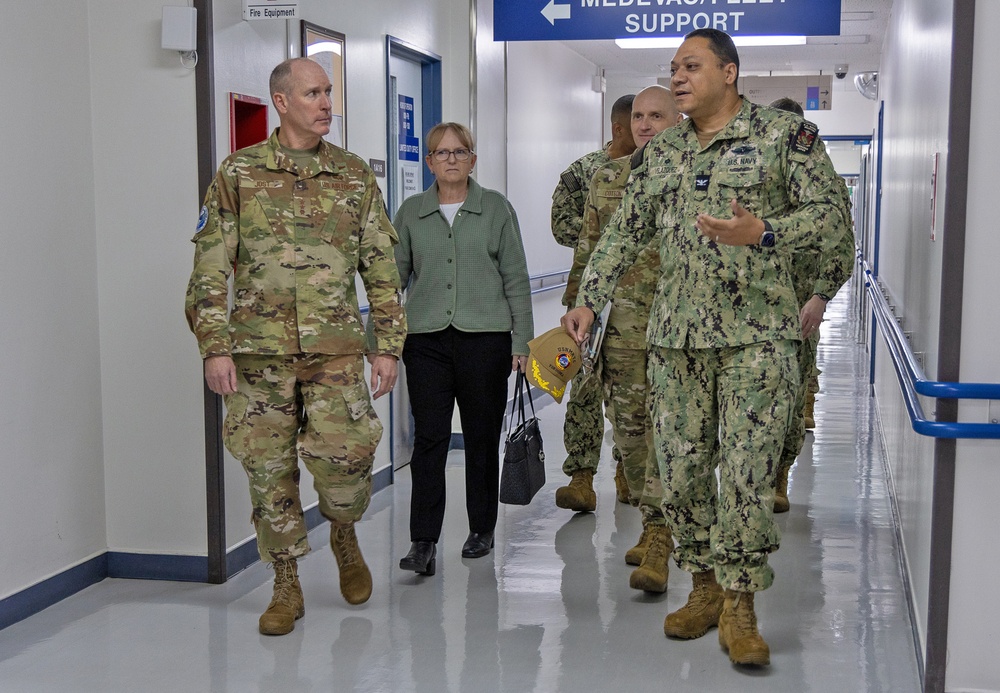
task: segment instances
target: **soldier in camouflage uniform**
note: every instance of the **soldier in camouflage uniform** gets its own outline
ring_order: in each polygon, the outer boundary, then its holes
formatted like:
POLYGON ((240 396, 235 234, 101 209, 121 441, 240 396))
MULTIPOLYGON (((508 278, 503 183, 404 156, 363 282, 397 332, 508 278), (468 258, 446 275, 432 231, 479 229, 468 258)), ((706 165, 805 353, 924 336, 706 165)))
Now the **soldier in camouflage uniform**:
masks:
POLYGON ((305 612, 295 561, 310 551, 298 489, 298 455, 313 476, 321 513, 331 521, 331 543, 340 571, 340 589, 349 604, 363 603, 371 594, 371 577, 358 546, 354 528, 370 502, 372 461, 382 433, 364 377, 366 340, 355 289, 355 273, 360 273, 367 291, 376 344, 372 356, 371 386, 377 399, 393 387, 406 330, 392 245, 397 242, 372 171, 357 157, 322 140, 330 127, 330 82, 320 65, 302 57, 281 63, 272 73, 270 87, 281 124, 266 142, 237 151, 222 163, 207 193, 195 237, 195 263, 187 291, 186 316, 200 347, 208 387, 225 398, 227 410, 223 434, 227 448, 244 465, 248 478, 260 559, 275 566, 274 596, 258 625, 263 634, 285 634, 305 612), (233 309, 227 310, 229 276, 233 276, 233 309))
POLYGON ((562 318, 567 330, 581 341, 615 285, 648 242, 658 242, 662 268, 648 329, 650 400, 655 445, 663 489, 663 508, 677 544, 673 555, 679 567, 693 573, 693 589, 685 605, 665 618, 664 631, 670 637, 696 638, 718 624, 720 643, 736 664, 769 665, 769 648, 758 632, 753 596, 774 581, 767 555, 778 548, 779 534, 773 518, 774 482, 799 377, 795 351, 802 332, 791 276, 792 255, 803 250, 829 251, 849 227, 849 200, 843 180, 836 174, 813 125, 791 115, 745 101, 736 90, 739 57, 729 35, 706 28, 689 33, 671 63, 671 87, 678 109, 690 119, 654 138, 633 170, 623 199, 594 252, 582 279, 576 308, 562 318))
MULTIPOLYGON (((571 478, 570 485, 556 489, 556 506, 577 511, 593 511, 596 507, 596 494, 593 489, 593 478, 598 466, 604 429, 602 410, 602 391, 599 379, 582 372, 572 380, 564 425, 564 444, 567 454, 562 471, 571 478)), ((618 99, 612 107, 611 116, 612 139, 605 148, 588 154, 574 162, 561 176, 553 195, 551 214, 551 227, 554 238, 560 245, 575 248, 582 228, 585 205, 591 180, 596 170, 613 159, 631 154, 635 148, 630 125, 632 103, 634 95, 629 94, 618 99)), ((617 462, 616 483, 619 501, 629 502, 627 490, 619 454, 616 447, 612 452, 617 462)), ((573 304, 564 292, 563 305, 570 309, 573 304)))
MULTIPOLYGON (((660 593, 666 590, 668 574, 668 558, 673 545, 660 505, 661 495, 660 476, 652 444, 652 428, 647 408, 646 335, 650 310, 659 275, 659 250, 654 242, 642 250, 635 263, 620 280, 614 292, 602 348, 599 369, 606 404, 611 420, 615 448, 620 454, 630 496, 641 509, 643 530, 637 545, 625 554, 626 563, 640 566, 630 575, 630 587, 660 593)), ((620 203, 630 172, 630 159, 624 156, 601 167, 593 178, 587 200, 583 229, 576 250, 566 292, 569 301, 575 301, 580 277, 604 229, 620 203)), ((655 84, 639 92, 633 102, 631 123, 633 138, 640 149, 656 135, 681 121, 668 89, 655 84)))
MULTIPOLYGON (((793 409, 793 419, 787 433, 781 459, 776 477, 774 510, 777 514, 790 510, 788 495, 788 475, 804 444, 806 428, 811 428, 811 407, 806 405, 817 371, 815 367, 820 325, 828 302, 851 276, 855 251, 853 231, 849 228, 833 250, 821 256, 815 252, 797 253, 792 264, 793 283, 800 311, 802 334, 798 355, 800 380, 793 409)), ((771 106, 803 117, 804 113, 800 105, 792 99, 785 98, 774 101, 771 106)))

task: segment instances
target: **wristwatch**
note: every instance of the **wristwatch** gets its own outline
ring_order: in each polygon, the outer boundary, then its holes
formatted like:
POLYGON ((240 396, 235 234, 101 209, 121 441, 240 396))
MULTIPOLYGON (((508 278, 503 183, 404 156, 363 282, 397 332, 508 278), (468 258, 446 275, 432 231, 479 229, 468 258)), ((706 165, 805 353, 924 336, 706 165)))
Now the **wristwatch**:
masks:
POLYGON ((759 245, 766 248, 773 248, 775 245, 775 234, 771 224, 765 220, 763 221, 764 227, 764 231, 761 236, 759 241, 759 245))

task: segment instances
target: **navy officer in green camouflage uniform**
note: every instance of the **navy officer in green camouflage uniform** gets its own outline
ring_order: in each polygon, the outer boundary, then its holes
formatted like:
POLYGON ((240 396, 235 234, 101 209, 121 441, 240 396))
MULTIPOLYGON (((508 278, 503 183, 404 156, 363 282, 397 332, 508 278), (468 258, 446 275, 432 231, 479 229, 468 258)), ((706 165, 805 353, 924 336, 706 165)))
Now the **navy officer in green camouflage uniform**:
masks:
MULTIPOLYGON (((568 485, 557 489, 555 497, 557 506, 575 511, 592 511, 596 509, 596 494, 593 488, 593 477, 597 470, 604 431, 601 383, 597 377, 581 372, 572 381, 564 425, 564 444, 567 454, 562 471, 572 479, 568 485)), ((573 162, 562 174, 552 197, 551 230, 557 243, 575 249, 581 234, 586 201, 593 176, 600 167, 613 160, 632 154, 636 147, 630 125, 631 111, 634 95, 628 94, 616 100, 611 109, 611 140, 603 149, 592 152, 573 162)), ((612 453, 617 462, 615 478, 618 500, 629 503, 629 493, 619 452, 615 446, 612 453)), ((568 288, 561 301, 568 309, 574 306, 568 288)))
POLYGON ((677 543, 673 556, 679 567, 693 573, 693 588, 684 607, 666 616, 663 632, 675 638, 696 638, 718 625, 720 643, 736 664, 769 665, 769 648, 758 631, 753 596, 774 582, 767 556, 779 547, 779 533, 773 518, 774 483, 798 382, 796 351, 801 334, 798 307, 790 273, 795 252, 829 249, 839 242, 849 226, 849 197, 812 125, 787 113, 749 103, 736 90, 740 59, 730 36, 714 29, 689 32, 671 63, 671 87, 678 109, 690 118, 649 142, 632 173, 620 206, 594 252, 583 277, 576 308, 565 315, 562 323, 580 341, 609 298, 616 283, 651 239, 659 242, 661 269, 648 329, 650 406, 666 516, 677 543))
POLYGON ((372 591, 371 575, 360 552, 354 528, 370 502, 372 464, 383 429, 373 409, 363 366, 368 349, 354 281, 359 272, 366 288, 375 338, 370 385, 376 399, 389 392, 395 383, 406 327, 393 251, 397 238, 387 216, 373 172, 361 159, 323 140, 331 125, 330 81, 321 66, 306 57, 282 62, 272 73, 269 86, 281 123, 266 142, 237 151, 223 162, 208 190, 195 237, 195 261, 187 292, 186 316, 199 344, 208 388, 225 397, 227 411, 223 434, 227 448, 242 464, 248 476, 259 556, 275 568, 273 599, 258 622, 261 634, 288 634, 305 610, 295 562, 310 551, 299 493, 299 455, 314 478, 321 513, 331 521, 331 545, 339 567, 341 593, 351 605, 366 602, 372 591), (228 279, 233 276, 232 309, 228 310, 228 279))

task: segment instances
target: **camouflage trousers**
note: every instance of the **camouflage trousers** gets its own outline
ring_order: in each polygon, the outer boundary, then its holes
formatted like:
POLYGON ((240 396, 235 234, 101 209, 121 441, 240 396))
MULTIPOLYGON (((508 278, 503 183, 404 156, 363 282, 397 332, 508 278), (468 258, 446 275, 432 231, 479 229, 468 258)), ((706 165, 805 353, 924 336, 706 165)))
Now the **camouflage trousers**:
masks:
POLYGON ((815 380, 816 386, 813 392, 818 391, 818 382, 816 378, 819 372, 815 366, 819 338, 817 333, 815 337, 800 341, 797 351, 800 381, 796 390, 791 422, 786 436, 779 469, 779 474, 783 474, 793 466, 804 445, 806 433, 804 418, 804 409, 807 392, 811 389, 815 380))
POLYGON ((238 392, 225 397, 227 411, 222 434, 226 446, 248 474, 252 514, 260 557, 264 562, 304 556, 310 550, 299 492, 299 456, 313 477, 321 514, 328 519, 345 523, 360 520, 370 501, 372 464, 383 428, 372 407, 361 355, 338 356, 302 354, 286 356, 234 355, 238 380, 238 392))
POLYGON ((601 350, 602 363, 600 371, 616 453, 622 462, 631 497, 638 500, 644 524, 659 525, 665 524, 660 505, 662 494, 659 470, 653 446, 652 429, 647 400, 647 353, 645 349, 628 349, 605 343, 601 350))
POLYGON ((596 473, 598 467, 604 431, 602 388, 600 378, 591 373, 585 373, 581 371, 571 382, 564 424, 564 444, 567 454, 562 470, 568 476, 579 470, 590 470, 596 473))
POLYGON ((795 341, 786 340, 715 349, 668 349, 652 346, 649 352, 650 403, 656 452, 663 489, 663 511, 677 543, 673 556, 679 567, 691 573, 714 568, 720 586, 739 591, 761 591, 772 585, 774 573, 768 564, 768 555, 779 547, 780 535, 773 518, 774 480, 792 411, 798 376, 795 341))

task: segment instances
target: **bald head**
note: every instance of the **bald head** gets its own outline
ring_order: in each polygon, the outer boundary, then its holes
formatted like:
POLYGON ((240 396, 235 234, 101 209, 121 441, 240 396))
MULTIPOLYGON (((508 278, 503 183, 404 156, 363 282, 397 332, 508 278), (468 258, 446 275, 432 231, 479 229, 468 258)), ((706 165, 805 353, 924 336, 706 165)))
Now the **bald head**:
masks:
POLYGON ((680 122, 681 116, 677 109, 671 92, 666 88, 660 85, 652 85, 639 92, 633 100, 631 122, 631 131, 637 147, 641 147, 662 131, 680 122))

